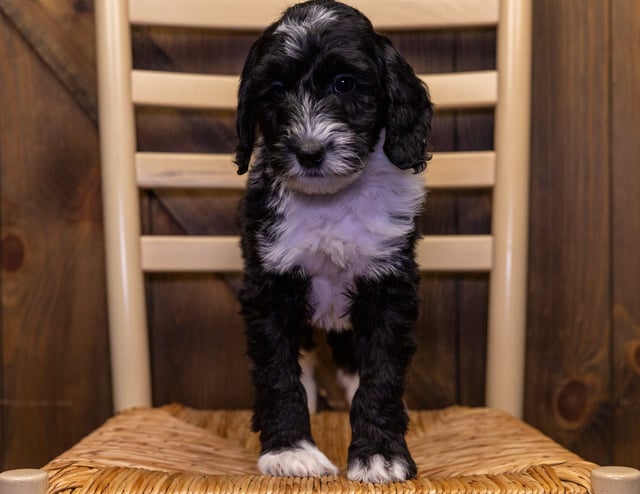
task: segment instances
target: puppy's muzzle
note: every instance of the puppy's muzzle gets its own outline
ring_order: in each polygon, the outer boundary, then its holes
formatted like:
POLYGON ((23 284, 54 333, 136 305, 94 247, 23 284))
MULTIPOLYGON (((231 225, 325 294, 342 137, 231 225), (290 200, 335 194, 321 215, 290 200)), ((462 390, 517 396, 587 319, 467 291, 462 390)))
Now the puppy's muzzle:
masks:
POLYGON ((324 160, 326 153, 326 146, 322 143, 313 139, 307 139, 296 143, 290 143, 289 148, 295 155, 300 165, 305 168, 316 168, 320 166, 324 160))

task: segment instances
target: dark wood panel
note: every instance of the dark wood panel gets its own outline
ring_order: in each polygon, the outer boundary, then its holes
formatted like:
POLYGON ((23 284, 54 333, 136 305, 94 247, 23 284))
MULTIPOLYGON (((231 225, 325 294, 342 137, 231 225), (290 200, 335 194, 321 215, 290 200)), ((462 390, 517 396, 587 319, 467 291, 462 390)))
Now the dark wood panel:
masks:
MULTIPOLYGON (((459 363, 458 403, 470 406, 484 405, 487 331, 488 313, 488 275, 469 275, 459 276, 459 289, 457 310, 459 317, 457 356, 459 363)), ((456 60, 457 69, 461 71, 490 70, 496 68, 496 35, 495 30, 478 29, 460 33, 458 37, 456 60)), ((457 147, 461 150, 484 150, 493 149, 494 128, 493 110, 478 110, 480 111, 462 113, 457 116, 457 147)), ((465 191, 458 200, 458 216, 457 221, 459 230, 466 234, 487 234, 491 232, 491 204, 492 196, 490 191, 465 191)))
POLYGON ((245 356, 245 338, 236 297, 235 286, 214 275, 151 275, 149 286, 151 303, 153 373, 154 383, 154 401, 157 405, 178 402, 198 408, 228 409, 249 408, 253 400, 253 389, 249 376, 249 366, 245 356))
MULTIPOLYGON (((251 406, 253 394, 245 352, 244 333, 236 297, 239 281, 238 276, 196 275, 167 275, 147 276, 154 385, 154 403, 159 404, 175 401, 203 408, 245 408, 251 406)), ((146 28, 134 30, 134 63, 138 68, 196 72, 239 71, 252 35, 224 36, 201 30, 146 28)), ((137 112, 139 150, 170 151, 231 152, 235 144, 235 115, 201 111, 182 111, 143 108, 137 112)), ((144 214, 147 232, 159 234, 237 234, 238 193, 218 193, 210 191, 153 191, 145 201, 144 214)))
MULTIPOLYGON (((150 334, 151 340, 154 401, 156 405, 177 402, 200 408, 249 408, 253 399, 253 389, 249 376, 248 362, 245 356, 245 338, 236 295, 240 282, 240 275, 188 274, 154 274, 147 277, 150 334)), ((173 210, 167 209, 165 203, 151 197, 147 210, 151 232, 159 234, 182 234, 190 232, 189 228, 206 229, 207 225, 180 224, 175 220, 173 210)), ((208 217, 215 226, 215 218, 222 209, 209 202, 210 207, 192 211, 196 220, 208 217)), ((176 207, 179 211, 200 205, 197 196, 189 206, 188 197, 182 197, 182 203, 176 207)))
POLYGON ((93 15, 90 0, 39 2, 34 1, 26 2, 19 0, 0 0, 0 10, 17 29, 31 47, 41 58, 95 125, 97 121, 97 106, 96 65, 93 15))
MULTIPOLYGON (((408 406, 412 408, 437 408, 456 402, 458 371, 455 358, 456 338, 456 289, 454 276, 430 274, 423 276, 420 286, 421 306, 416 328, 417 350, 407 375, 406 398, 408 406)), ((435 34, 391 35, 392 41, 418 73, 454 71, 455 37, 452 32, 435 34)), ((450 193, 443 191, 437 194, 427 194, 421 222, 422 233, 428 234, 455 228, 455 200, 450 193)), ((455 121, 451 113, 436 111, 432 123, 432 145, 435 150, 453 149, 455 145, 455 121)))
MULTIPOLYGON (((456 403, 471 405, 483 404, 487 311, 487 277, 473 275, 427 274, 421 283, 422 311, 417 329, 419 348, 409 376, 408 397, 414 392, 421 398, 415 401, 407 399, 410 405, 425 408, 441 407, 456 403)), ((438 191, 429 194, 422 220, 422 229, 425 234, 460 233, 488 233, 490 229, 490 193, 479 191, 438 191)), ((426 51, 427 66, 431 71, 482 70, 495 68, 495 30, 480 29, 448 34, 452 37, 448 50, 441 46, 426 51)), ((491 110, 466 112, 435 112, 433 146, 435 152, 454 150, 484 150, 493 148, 493 122, 491 110)), ((413 55, 408 51, 409 61, 413 55)))
POLYGON ((611 460, 612 406, 610 392, 609 249, 610 230, 608 197, 610 184, 609 151, 609 116, 606 106, 609 95, 609 75, 606 61, 610 53, 609 3, 605 1, 584 3, 567 0, 539 0, 534 3, 534 31, 533 59, 531 205, 527 379, 525 415, 528 420, 571 449, 596 462, 607 463, 611 460))
POLYGON ((612 123, 612 220, 613 318, 613 387, 615 411, 614 415, 613 462, 640 468, 640 355, 640 259, 639 255, 640 237, 640 115, 637 110, 640 106, 640 3, 626 0, 612 0, 612 7, 612 58, 612 123))
MULTIPOLYGON (((425 276, 421 285, 422 313, 417 327, 419 347, 409 378, 408 395, 415 392, 421 399, 408 402, 424 408, 441 407, 454 403, 483 404, 484 349, 486 342, 486 299, 487 281, 486 276, 462 275, 430 275, 425 276)), ((438 191, 429 195, 422 221, 422 229, 425 234, 452 233, 485 233, 489 231, 490 195, 482 192, 468 191, 438 191)), ((412 51, 405 48, 400 38, 398 45, 418 71, 485 70, 495 68, 495 30, 480 29, 446 34, 452 38, 447 48, 440 46, 427 47, 424 56, 416 62, 412 51), (420 61, 426 66, 421 68, 420 61)), ((456 112, 442 112, 435 109, 433 151, 493 149, 492 111, 456 112)))
POLYGON ((4 437, 1 458, 3 468, 40 466, 101 423, 111 412, 107 344, 97 135, 95 128, 63 87, 4 17, 0 17, 0 170, 3 262, 2 267, 2 361, 3 373, 2 426, 4 437))

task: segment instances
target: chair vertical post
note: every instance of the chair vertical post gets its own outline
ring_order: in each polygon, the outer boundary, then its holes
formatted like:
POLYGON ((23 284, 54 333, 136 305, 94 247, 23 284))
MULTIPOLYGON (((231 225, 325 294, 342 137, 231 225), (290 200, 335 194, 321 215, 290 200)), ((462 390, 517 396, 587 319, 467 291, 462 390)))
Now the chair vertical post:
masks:
POLYGON ((151 405, 151 384, 147 329, 144 299, 144 282, 140 258, 140 230, 139 195, 136 183, 134 166, 135 138, 134 111, 131 96, 131 76, 132 60, 127 0, 96 0, 95 5, 98 64, 99 96, 99 117, 102 167, 103 213, 104 218, 112 382, 114 410, 119 411, 130 407, 151 405))
POLYGON ((495 147, 497 156, 496 177, 493 200, 494 264, 491 274, 488 337, 486 400, 488 406, 507 411, 519 418, 523 412, 526 324, 526 284, 527 264, 530 128, 531 24, 532 0, 501 0, 497 47, 498 88, 499 94, 495 117, 496 121, 495 147))

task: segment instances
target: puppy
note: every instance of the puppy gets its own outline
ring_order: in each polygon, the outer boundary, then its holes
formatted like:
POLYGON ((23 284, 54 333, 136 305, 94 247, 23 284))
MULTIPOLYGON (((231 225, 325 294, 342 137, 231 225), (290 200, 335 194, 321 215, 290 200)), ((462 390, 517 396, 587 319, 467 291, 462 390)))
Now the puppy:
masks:
POLYGON ((368 18, 345 4, 327 0, 313 0, 290 7, 252 46, 241 76, 237 122, 239 142, 235 159, 240 175, 251 168, 241 215, 245 280, 240 296, 256 393, 253 428, 260 432, 261 454, 258 465, 262 473, 283 476, 317 476, 337 473, 337 469, 315 445, 310 432, 308 397, 302 382, 300 351, 311 346, 311 327, 327 330, 342 376, 350 386, 352 440, 348 453, 348 478, 377 483, 404 480, 416 476, 416 467, 404 441, 409 419, 403 402, 404 376, 414 350, 413 327, 418 311, 417 286, 419 275, 413 252, 418 235, 416 223, 425 195, 423 178, 417 173, 425 169, 432 108, 426 88, 387 38, 375 33, 368 18))

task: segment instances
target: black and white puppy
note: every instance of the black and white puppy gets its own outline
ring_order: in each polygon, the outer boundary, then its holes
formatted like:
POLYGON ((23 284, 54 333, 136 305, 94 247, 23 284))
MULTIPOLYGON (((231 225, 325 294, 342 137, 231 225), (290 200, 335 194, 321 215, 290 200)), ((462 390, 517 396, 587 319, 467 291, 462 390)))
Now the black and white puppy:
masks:
POLYGON ((245 285, 240 296, 256 393, 253 426, 260 434, 262 450, 258 465, 264 474, 288 476, 314 476, 337 473, 337 469, 315 445, 311 435, 307 393, 301 381, 300 350, 311 345, 311 327, 326 329, 339 364, 355 390, 351 406, 352 441, 348 454, 348 478, 375 483, 408 479, 417 473, 405 441, 408 419, 403 400, 404 376, 415 347, 412 329, 418 312, 417 284, 419 276, 413 252, 417 238, 416 220, 421 210, 425 194, 423 178, 417 173, 425 168, 432 107, 426 88, 387 38, 375 33, 369 20, 358 11, 342 3, 326 0, 313 0, 290 7, 252 46, 244 67, 239 90, 237 165, 241 174, 251 169, 242 211, 242 245, 245 264, 245 285))

